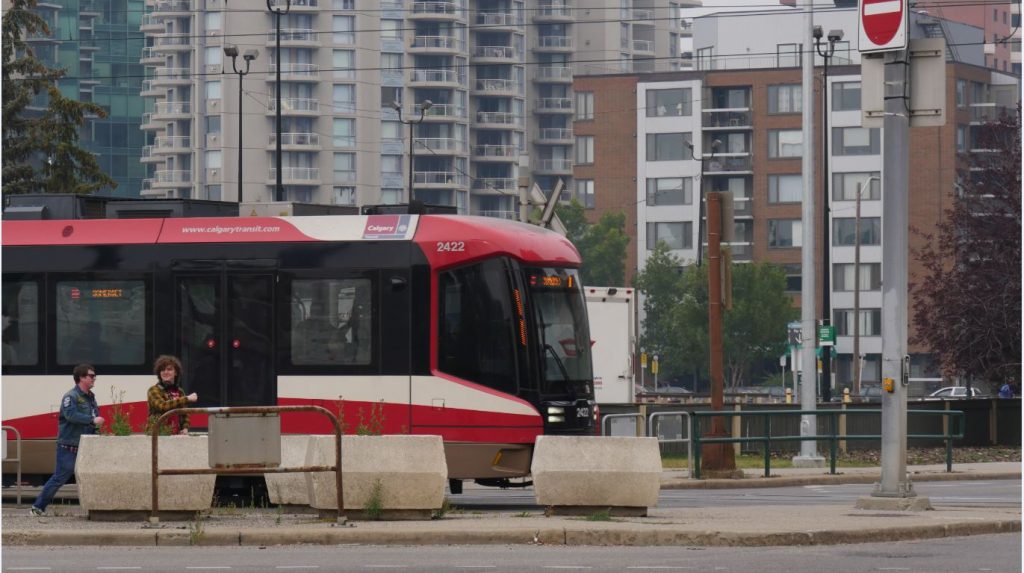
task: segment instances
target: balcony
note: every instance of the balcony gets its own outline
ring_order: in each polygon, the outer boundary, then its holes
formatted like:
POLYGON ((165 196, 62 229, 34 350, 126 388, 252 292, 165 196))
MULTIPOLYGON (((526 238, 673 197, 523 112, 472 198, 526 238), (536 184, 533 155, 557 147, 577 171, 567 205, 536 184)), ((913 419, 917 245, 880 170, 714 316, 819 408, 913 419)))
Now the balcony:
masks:
POLYGON ((650 53, 653 54, 655 50, 654 41, 650 40, 633 40, 632 45, 633 51, 636 52, 650 53))
POLYGON ((705 162, 705 174, 713 175, 720 174, 748 174, 752 173, 752 158, 748 153, 736 156, 725 156, 728 154, 717 154, 705 162))
POLYGON ((573 113, 573 102, 571 98, 553 98, 541 98, 536 100, 534 109, 535 113, 565 113, 569 114, 573 113))
MULTIPOLYGON (((291 133, 281 133, 281 145, 283 150, 312 150, 319 149, 320 142, 318 133, 293 132, 291 133)), ((277 136, 276 132, 268 135, 268 147, 272 148, 276 148, 277 136)))
MULTIPOLYGON (((319 11, 319 4, 318 0, 290 0, 290 10, 294 10, 298 12, 314 12, 319 11)), ((270 6, 273 8, 279 8, 283 10, 287 8, 289 4, 288 0, 270 0, 270 6)), ((264 8, 267 4, 263 4, 264 8)))
MULTIPOLYGON (((282 182, 285 184, 295 184, 318 185, 320 180, 319 173, 319 168, 313 167, 285 167, 282 171, 282 182)), ((277 168, 268 168, 268 184, 272 184, 276 182, 277 168)))
MULTIPOLYGON (((319 65, 315 64, 301 63, 284 63, 281 67, 281 71, 282 81, 290 81, 313 82, 319 81, 319 65)), ((270 64, 266 77, 266 81, 271 82, 275 82, 277 68, 276 64, 270 64)))
POLYGON ((172 15, 189 16, 193 9, 191 0, 156 0, 153 4, 153 9, 151 14, 159 14, 167 16, 172 15))
POLYGON ((733 198, 733 215, 736 217, 753 217, 753 202, 751 198, 747 197, 733 198))
POLYGON ((478 112, 476 119, 478 124, 474 127, 481 128, 486 127, 507 128, 511 128, 520 124, 519 120, 513 112, 478 112))
POLYGON ((158 52, 179 52, 191 50, 191 40, 187 34, 166 34, 154 36, 154 50, 158 52))
POLYGON ((507 192, 516 192, 518 183, 516 178, 475 178, 472 187, 474 191, 489 192, 487 191, 503 194, 507 192))
POLYGON ((152 14, 143 14, 140 26, 140 32, 162 32, 165 30, 162 18, 156 17, 152 14))
POLYGON ((517 221, 519 220, 519 212, 512 210, 478 210, 473 213, 473 215, 517 221))
POLYGON ((147 65, 163 65, 165 62, 165 58, 156 51, 154 47, 145 47, 142 51, 140 59, 140 64, 147 65))
POLYGON ((412 13, 407 17, 412 20, 453 21, 458 20, 462 18, 462 11, 459 5, 455 2, 443 1, 421 1, 412 3, 412 13))
POLYGON ((475 23, 479 26, 487 26, 489 30, 499 31, 503 28, 516 29, 522 26, 515 14, 503 12, 478 12, 475 23))
POLYGON ((573 77, 572 68, 568 66, 538 66, 536 70, 534 81, 540 82, 563 83, 572 83, 573 77))
POLYGON ((159 170, 155 171, 153 181, 154 185, 159 185, 174 184, 172 186, 179 186, 183 183, 191 183, 191 171, 187 170, 159 170))
POLYGON ((191 109, 190 102, 174 101, 169 101, 165 102, 159 102, 155 104, 153 114, 153 119, 186 119, 191 117, 191 109))
POLYGON ((419 146, 415 149, 420 150, 426 149, 428 154, 432 152, 438 154, 464 154, 467 150, 467 146, 465 142, 449 137, 416 137, 415 139, 419 146))
POLYGON ((151 80, 154 86, 163 86, 186 85, 191 83, 191 70, 188 68, 157 68, 155 71, 155 77, 151 80))
POLYGON ((653 10, 643 9, 632 9, 632 24, 638 24, 652 26, 655 24, 654 19, 654 14, 653 10))
POLYGON ((484 63, 516 63, 521 59, 512 46, 476 46, 473 50, 472 56, 477 62, 484 63))
POLYGON ((153 113, 143 113, 141 119, 140 129, 142 130, 149 131, 159 129, 163 127, 162 124, 154 123, 153 120, 153 113))
POLYGON ((742 129, 747 130, 752 129, 752 116, 750 110, 732 111, 726 111, 704 110, 703 119, 703 129, 707 130, 730 129, 742 129))
POLYGON ((722 243, 723 248, 727 246, 731 253, 732 261, 736 262, 751 261, 753 258, 753 243, 749 242, 734 242, 732 243, 722 243))
POLYGON ((573 50, 574 43, 572 36, 540 36, 537 45, 535 49, 539 51, 550 52, 568 52, 573 50))
POLYGON ((153 146, 153 155, 161 155, 187 153, 191 151, 191 136, 162 136, 155 138, 153 146))
POLYGON ((518 151, 515 145, 488 145, 477 145, 473 146, 472 155, 475 160, 486 161, 490 160, 495 161, 508 161, 517 160, 518 151))
MULTIPOLYGON (((282 47, 287 46, 319 46, 319 33, 312 29, 296 28, 281 29, 280 39, 282 47)), ((267 35, 267 46, 275 46, 277 39, 276 28, 269 31, 267 35)))
MULTIPOLYGON (((282 98, 281 109, 283 116, 312 116, 319 115, 319 100, 308 98, 282 98)), ((272 115, 276 114, 276 99, 272 97, 268 102, 267 114, 272 115)))
POLYGON ((148 79, 142 81, 140 96, 145 97, 166 97, 166 91, 158 88, 154 85, 154 79, 148 79))
POLYGON ((541 144, 557 144, 562 145, 574 143, 573 136, 573 132, 571 128, 541 128, 538 133, 536 143, 541 144))
POLYGON ((413 174, 413 182, 414 186, 424 188, 443 188, 466 187, 467 177, 459 172, 453 171, 415 171, 413 174))
POLYGON ((1003 114, 1011 114, 1009 109, 994 102, 985 102, 983 103, 973 103, 969 105, 970 117, 970 124, 977 125, 998 121, 1003 114))
POLYGON ((552 3, 540 4, 535 12, 533 20, 536 22, 572 22, 574 17, 571 8, 568 4, 551 2, 552 3))
POLYGON ((573 161, 566 159, 540 159, 538 162, 534 172, 540 174, 563 175, 571 175, 573 170, 573 161))
POLYGON ((474 87, 474 91, 478 93, 490 95, 503 95, 514 96, 520 93, 520 87, 516 80, 508 79, 486 79, 478 79, 474 87))
POLYGON ((465 50, 465 42, 462 41, 452 36, 415 36, 408 51, 408 53, 415 53, 458 54, 465 50))
POLYGON ((434 85, 446 87, 456 87, 460 85, 458 74, 456 70, 438 69, 418 69, 412 71, 410 75, 410 83, 420 86, 430 86, 434 85))

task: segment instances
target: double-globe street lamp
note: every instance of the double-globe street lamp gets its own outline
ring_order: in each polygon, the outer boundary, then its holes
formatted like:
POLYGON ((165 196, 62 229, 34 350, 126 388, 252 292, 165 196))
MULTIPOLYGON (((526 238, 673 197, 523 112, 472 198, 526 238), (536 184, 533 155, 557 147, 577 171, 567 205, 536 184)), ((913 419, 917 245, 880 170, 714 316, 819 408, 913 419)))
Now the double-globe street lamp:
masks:
POLYGON ((259 51, 254 49, 246 50, 242 55, 245 65, 245 69, 240 71, 237 65, 237 58, 239 54, 237 46, 233 45, 225 45, 223 49, 225 55, 231 58, 233 71, 239 76, 238 103, 238 182, 237 201, 240 205, 243 200, 243 127, 244 122, 243 109, 243 77, 249 73, 251 62, 257 58, 259 51))
POLYGON ((281 110, 282 106, 281 97, 282 90, 281 85, 281 17, 289 13, 292 0, 285 0, 285 10, 276 7, 281 0, 266 0, 267 9, 276 15, 276 32, 275 59, 276 79, 275 83, 276 95, 276 151, 275 155, 276 165, 275 201, 284 201, 282 154, 282 121, 281 110))
MULTIPOLYGON (((822 85, 822 108, 824 172, 823 183, 823 260, 822 301, 823 325, 831 324, 830 277, 830 252, 831 248, 830 205, 829 191, 831 174, 830 169, 828 116, 830 112, 828 105, 828 65, 835 52, 835 44, 843 38, 844 32, 837 29, 831 30, 827 37, 827 46, 823 50, 822 38, 824 34, 821 26, 815 26, 813 30, 816 52, 823 58, 824 66, 822 85)), ((820 395, 823 402, 831 401, 831 355, 827 356, 823 346, 822 353, 822 377, 820 395)))
POLYGON ((392 102, 392 107, 396 110, 400 122, 409 126, 409 163, 408 186, 408 192, 407 203, 411 203, 413 199, 413 186, 414 178, 413 174, 414 166, 414 139, 413 126, 423 122, 426 111, 432 107, 432 101, 428 99, 423 101, 419 106, 419 117, 416 121, 411 119, 406 120, 402 119, 402 105, 398 102, 392 102))

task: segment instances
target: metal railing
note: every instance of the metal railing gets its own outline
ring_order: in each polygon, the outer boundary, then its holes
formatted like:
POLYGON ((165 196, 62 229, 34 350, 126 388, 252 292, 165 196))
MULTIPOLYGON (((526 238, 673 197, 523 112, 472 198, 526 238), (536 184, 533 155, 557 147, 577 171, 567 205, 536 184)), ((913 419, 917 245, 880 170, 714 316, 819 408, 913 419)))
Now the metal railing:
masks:
MULTIPOLYGON (((764 445, 764 477, 770 477, 771 443, 778 442, 829 441, 830 474, 836 474, 836 463, 840 441, 861 440, 881 440, 881 434, 839 434, 839 416, 868 414, 881 415, 882 409, 828 409, 823 410, 745 411, 712 411, 692 412, 690 418, 690 437, 693 441, 694 460, 692 477, 700 480, 700 467, 701 445, 713 443, 760 443, 764 445), (763 436, 703 438, 700 422, 702 418, 720 417, 734 417, 763 416, 763 436), (827 434, 772 436, 772 419, 778 416, 813 415, 826 417, 828 421, 828 430, 827 434)), ((943 434, 908 434, 906 439, 944 439, 946 446, 946 462, 947 472, 952 472, 952 440, 964 438, 965 416, 964 411, 954 410, 907 410, 907 415, 934 415, 948 417, 957 423, 953 424, 945 423, 943 434), (954 424, 958 430, 953 430, 954 424)))
POLYGON ((693 447, 694 441, 693 426, 691 420, 691 413, 687 411, 669 411, 665 412, 654 412, 648 417, 647 428, 647 436, 658 436, 656 431, 655 420, 664 417, 681 417, 681 426, 687 428, 688 434, 686 438, 672 438, 662 440, 659 436, 659 443, 685 443, 687 446, 687 455, 688 475, 694 478, 694 464, 693 447))
POLYGON ((5 426, 0 426, 0 430, 14 432, 15 440, 16 458, 7 458, 7 435, 4 436, 4 449, 2 462, 14 462, 16 465, 16 477, 15 482, 16 500, 16 504, 20 506, 22 494, 21 492, 22 480, 22 442, 20 433, 15 427, 3 425, 5 426))

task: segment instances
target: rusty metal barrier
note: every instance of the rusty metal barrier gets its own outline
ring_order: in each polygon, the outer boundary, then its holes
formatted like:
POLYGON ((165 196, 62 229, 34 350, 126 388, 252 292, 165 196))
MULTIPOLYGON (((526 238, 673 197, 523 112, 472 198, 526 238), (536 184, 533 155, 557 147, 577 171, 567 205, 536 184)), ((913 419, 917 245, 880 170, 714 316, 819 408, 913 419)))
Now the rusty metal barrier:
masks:
POLYGON ((334 471, 336 475, 338 518, 341 519, 343 514, 343 499, 341 453, 341 426, 336 416, 326 409, 319 406, 308 405, 302 406, 217 407, 205 408, 177 408, 164 413, 154 422, 151 429, 152 445, 152 506, 149 521, 153 523, 159 523, 159 500, 158 479, 160 475, 189 475, 212 474, 225 475, 259 473, 281 473, 334 471), (238 467, 159 469, 158 458, 158 444, 159 430, 164 420, 172 415, 185 414, 268 414, 309 411, 321 413, 329 418, 333 426, 336 440, 335 457, 335 464, 331 466, 305 466, 285 468, 247 465, 238 467))

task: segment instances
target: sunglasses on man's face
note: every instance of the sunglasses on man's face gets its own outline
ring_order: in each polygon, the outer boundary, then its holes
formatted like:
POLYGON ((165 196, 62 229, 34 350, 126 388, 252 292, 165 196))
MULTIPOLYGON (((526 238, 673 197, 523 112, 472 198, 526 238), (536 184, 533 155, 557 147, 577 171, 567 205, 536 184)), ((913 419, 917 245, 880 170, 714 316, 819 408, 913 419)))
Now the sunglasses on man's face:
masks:
POLYGON ((94 373, 89 373, 83 376, 83 377, 95 379, 97 378, 97 375, 94 373))

